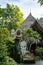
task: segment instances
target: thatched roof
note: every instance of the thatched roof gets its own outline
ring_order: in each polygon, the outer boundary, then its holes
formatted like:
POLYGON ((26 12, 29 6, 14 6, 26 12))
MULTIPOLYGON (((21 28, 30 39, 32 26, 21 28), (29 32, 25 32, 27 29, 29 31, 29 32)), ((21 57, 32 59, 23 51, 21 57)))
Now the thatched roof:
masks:
POLYGON ((28 17, 26 18, 22 24, 22 27, 29 27, 34 23, 36 19, 33 17, 31 13, 30 13, 28 17))
POLYGON ((38 21, 33 17, 31 13, 30 13, 28 17, 26 18, 22 24, 22 27, 25 28, 31 27, 42 35, 43 38, 43 27, 42 22, 43 24, 43 19, 40 19, 40 21, 38 21), (42 20, 42 21, 41 22, 41 20, 42 20))
POLYGON ((35 21, 33 25, 31 27, 35 30, 42 35, 43 38, 43 28, 40 24, 39 22, 35 21))

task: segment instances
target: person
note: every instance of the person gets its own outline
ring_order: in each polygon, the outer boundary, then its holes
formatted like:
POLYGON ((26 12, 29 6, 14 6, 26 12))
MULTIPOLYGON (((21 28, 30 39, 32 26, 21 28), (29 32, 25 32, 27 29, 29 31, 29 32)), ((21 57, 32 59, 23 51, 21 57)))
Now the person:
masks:
POLYGON ((20 62, 20 55, 21 53, 20 42, 22 38, 21 30, 19 29, 15 31, 17 32, 16 33, 14 38, 13 39, 15 42, 15 48, 14 46, 15 50, 15 60, 18 62, 20 62))

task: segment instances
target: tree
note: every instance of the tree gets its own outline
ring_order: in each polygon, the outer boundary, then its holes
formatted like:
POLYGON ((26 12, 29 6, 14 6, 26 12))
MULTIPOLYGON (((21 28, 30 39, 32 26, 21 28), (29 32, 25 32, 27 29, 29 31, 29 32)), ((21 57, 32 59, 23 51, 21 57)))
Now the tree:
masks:
POLYGON ((23 15, 21 11, 18 6, 14 6, 14 5, 7 4, 7 7, 5 8, 0 8, 0 15, 1 13, 0 17, 2 17, 2 21, 7 22, 8 26, 6 26, 10 29, 14 28, 15 29, 20 26, 20 24, 23 22, 24 18, 23 20, 23 15))
POLYGON ((43 0, 38 0, 38 1, 42 6, 43 4, 43 0))
POLYGON ((38 4, 39 2, 42 6, 43 4, 43 0, 38 0, 38 4))

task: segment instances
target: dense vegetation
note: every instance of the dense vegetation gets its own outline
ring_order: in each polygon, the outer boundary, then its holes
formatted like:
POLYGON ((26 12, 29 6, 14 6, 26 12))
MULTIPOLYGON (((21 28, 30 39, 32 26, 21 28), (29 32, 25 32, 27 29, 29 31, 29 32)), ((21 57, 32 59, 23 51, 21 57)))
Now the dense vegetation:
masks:
POLYGON ((7 43, 6 45, 6 39, 8 36, 9 35, 8 30, 7 28, 0 28, 0 65, 17 65, 17 64, 13 59, 9 57, 9 53, 11 53, 7 51, 9 50, 7 43))
POLYGON ((6 8, 0 8, 0 65, 17 65, 17 63, 13 60, 15 56, 14 55, 15 52, 14 52, 14 41, 12 40, 11 29, 15 29, 16 30, 17 28, 21 27, 21 24, 23 22, 24 19, 23 19, 23 15, 18 6, 10 5, 10 4, 7 4, 7 7, 6 8), (11 57, 13 57, 11 58, 11 57), (12 58, 13 58, 13 59, 12 58))
POLYGON ((31 28, 25 28, 23 31, 24 39, 25 37, 27 41, 30 42, 34 42, 41 39, 41 35, 39 33, 35 31, 31 28))
POLYGON ((0 8, 0 24, 4 24, 2 25, 6 27, 10 30, 13 28, 16 29, 21 26, 19 25, 23 22, 24 18, 23 20, 23 15, 18 6, 14 6, 14 5, 7 4, 7 7, 5 8, 0 8))

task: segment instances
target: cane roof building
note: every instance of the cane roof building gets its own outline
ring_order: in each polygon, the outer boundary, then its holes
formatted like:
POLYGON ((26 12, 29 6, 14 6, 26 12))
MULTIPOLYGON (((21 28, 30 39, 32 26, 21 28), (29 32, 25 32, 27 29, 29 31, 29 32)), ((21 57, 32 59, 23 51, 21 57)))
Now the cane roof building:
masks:
MULTIPOLYGON (((40 25, 41 21, 40 22, 35 19, 30 12, 29 16, 24 20, 24 22, 22 23, 22 26, 23 28, 28 28, 28 27, 31 27, 38 32, 43 36, 43 26, 41 26, 41 24, 40 25)), ((43 21, 42 22, 43 22, 43 21)))
POLYGON ((28 27, 29 27, 34 23, 36 19, 33 17, 31 13, 29 15, 24 21, 22 25, 23 28, 28 27))

